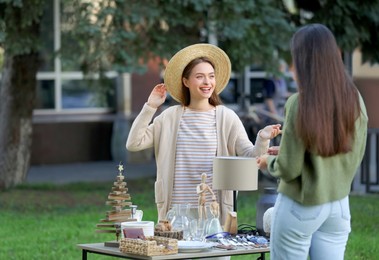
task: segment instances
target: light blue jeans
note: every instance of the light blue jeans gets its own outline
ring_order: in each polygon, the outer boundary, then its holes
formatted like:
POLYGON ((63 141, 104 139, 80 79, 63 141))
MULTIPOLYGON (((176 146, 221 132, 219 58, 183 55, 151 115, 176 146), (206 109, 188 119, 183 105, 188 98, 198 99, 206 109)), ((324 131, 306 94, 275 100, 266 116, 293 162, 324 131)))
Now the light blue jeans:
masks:
POLYGON ((323 260, 327 259, 338 260, 343 260, 348 237, 351 230, 349 201, 348 197, 335 201, 315 206, 304 206, 284 195, 279 192, 273 212, 270 239, 270 260, 276 260, 280 259, 287 260, 306 260, 309 254, 311 260, 323 260))

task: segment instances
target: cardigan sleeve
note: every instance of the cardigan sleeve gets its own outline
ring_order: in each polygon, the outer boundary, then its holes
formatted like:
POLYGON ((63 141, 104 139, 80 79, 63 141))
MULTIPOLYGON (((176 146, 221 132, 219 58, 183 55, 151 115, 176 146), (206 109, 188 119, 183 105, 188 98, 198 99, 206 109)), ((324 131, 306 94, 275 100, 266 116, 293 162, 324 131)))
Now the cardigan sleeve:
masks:
POLYGON ((234 113, 233 122, 232 133, 235 134, 235 150, 237 155, 240 156, 253 157, 257 157, 267 152, 269 145, 270 139, 265 139, 257 136, 255 145, 252 143, 248 136, 245 128, 242 122, 238 116, 234 113))
POLYGON ((130 130, 127 140, 126 144, 126 148, 130 151, 140 151, 148 148, 153 147, 154 141, 154 137, 153 133, 154 123, 150 123, 157 109, 151 107, 146 104, 145 103, 141 111, 134 121, 130 130))
POLYGON ((255 152, 255 157, 262 155, 266 153, 270 144, 270 139, 266 139, 259 136, 261 135, 259 135, 261 130, 260 130, 257 135, 254 150, 255 148, 254 154, 255 152))

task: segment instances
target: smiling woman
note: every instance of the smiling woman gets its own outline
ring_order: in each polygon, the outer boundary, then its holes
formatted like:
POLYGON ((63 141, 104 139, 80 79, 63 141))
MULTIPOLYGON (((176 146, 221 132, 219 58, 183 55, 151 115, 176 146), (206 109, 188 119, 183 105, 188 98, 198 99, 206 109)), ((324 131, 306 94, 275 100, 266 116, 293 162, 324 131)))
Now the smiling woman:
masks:
MULTIPOLYGON (((155 156, 157 167, 157 177, 155 185, 155 193, 158 212, 158 219, 163 220, 170 208, 177 204, 198 204, 198 196, 196 192, 196 187, 201 181, 201 175, 205 172, 207 177, 204 181, 211 189, 213 174, 213 159, 216 155, 221 156, 241 156, 254 157, 267 152, 270 139, 280 133, 280 125, 267 126, 258 134, 255 147, 249 139, 241 121, 236 113, 222 104, 219 95, 227 85, 230 79, 231 71, 231 66, 229 58, 223 50, 211 44, 194 44, 179 51, 172 57, 167 65, 164 76, 164 84, 159 84, 155 86, 138 116, 134 121, 128 136, 126 147, 131 151, 139 151, 155 146, 155 156), (167 92, 180 104, 167 108, 159 115, 153 119, 154 115, 160 106, 165 103, 167 92)), ((204 203, 210 203, 214 199, 219 203, 221 223, 225 220, 227 213, 232 210, 232 191, 220 191, 213 197, 209 194, 204 203)))

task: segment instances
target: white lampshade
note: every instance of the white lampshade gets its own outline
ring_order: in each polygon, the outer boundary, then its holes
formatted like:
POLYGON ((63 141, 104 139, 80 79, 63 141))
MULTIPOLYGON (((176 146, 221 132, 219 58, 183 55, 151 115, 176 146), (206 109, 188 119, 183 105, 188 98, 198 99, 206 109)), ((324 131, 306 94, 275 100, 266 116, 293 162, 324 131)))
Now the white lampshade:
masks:
POLYGON ((215 157, 213 161, 213 179, 212 188, 215 190, 224 190, 245 191, 258 190, 258 169, 256 161, 256 158, 244 157, 215 157))

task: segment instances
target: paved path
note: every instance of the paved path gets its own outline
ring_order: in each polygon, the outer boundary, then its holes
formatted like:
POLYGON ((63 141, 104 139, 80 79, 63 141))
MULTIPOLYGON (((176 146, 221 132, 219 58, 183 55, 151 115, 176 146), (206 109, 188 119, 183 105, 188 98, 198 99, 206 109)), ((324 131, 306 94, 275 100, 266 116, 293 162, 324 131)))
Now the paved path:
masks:
MULTIPOLYGON (((118 173, 118 162, 108 161, 99 161, 97 162, 67 164, 49 165, 35 166, 31 166, 28 173, 27 179, 27 183, 51 183, 62 184, 76 182, 97 182, 114 180, 118 173)), ((155 161, 150 161, 152 162, 133 164, 124 164, 124 174, 127 178, 132 179, 148 177, 154 177, 156 173, 155 161)))

